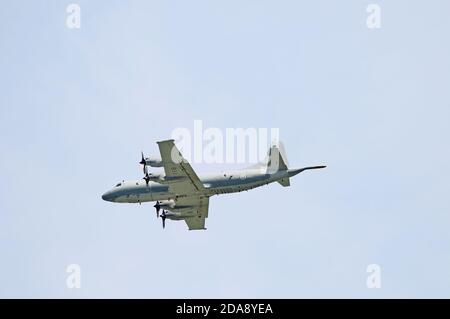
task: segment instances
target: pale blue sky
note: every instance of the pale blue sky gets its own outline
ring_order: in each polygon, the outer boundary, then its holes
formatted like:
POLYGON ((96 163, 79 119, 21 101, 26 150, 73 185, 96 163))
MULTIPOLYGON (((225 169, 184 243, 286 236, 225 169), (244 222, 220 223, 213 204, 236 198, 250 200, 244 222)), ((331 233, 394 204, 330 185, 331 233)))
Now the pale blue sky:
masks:
MULTIPOLYGON (((449 196, 450 78, 449 1, 80 1, 81 30, 70 30, 65 27, 67 1, 7 1, 0 2, 0 145, 2 149, 0 195, 0 297, 187 297, 291 297, 450 297, 450 203, 449 196), (102 201, 100 195, 122 178, 140 178, 139 152, 157 153, 155 141, 168 138, 175 127, 192 127, 195 119, 203 120, 205 127, 279 127, 291 165, 328 164, 326 171, 305 173, 294 178, 289 189, 275 184, 246 193, 211 198, 207 232, 187 232, 184 223, 169 222, 164 232, 150 205, 120 205, 102 201), (366 6, 372 2, 382 5, 382 29, 372 31, 366 27, 366 6), (82 289, 66 289, 66 265, 77 262, 82 268, 82 289), (378 263, 382 270, 382 289, 366 289, 367 264, 378 263)), ((212 167, 194 164, 196 171, 209 171, 212 167)))

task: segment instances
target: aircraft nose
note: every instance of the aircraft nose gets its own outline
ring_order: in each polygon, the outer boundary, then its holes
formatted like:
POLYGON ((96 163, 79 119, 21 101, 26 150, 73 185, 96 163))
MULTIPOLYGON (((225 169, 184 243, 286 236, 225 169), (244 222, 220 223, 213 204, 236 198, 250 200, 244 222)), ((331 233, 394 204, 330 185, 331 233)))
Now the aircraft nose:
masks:
POLYGON ((106 201, 113 201, 113 196, 108 192, 107 192, 102 195, 102 199, 106 201))

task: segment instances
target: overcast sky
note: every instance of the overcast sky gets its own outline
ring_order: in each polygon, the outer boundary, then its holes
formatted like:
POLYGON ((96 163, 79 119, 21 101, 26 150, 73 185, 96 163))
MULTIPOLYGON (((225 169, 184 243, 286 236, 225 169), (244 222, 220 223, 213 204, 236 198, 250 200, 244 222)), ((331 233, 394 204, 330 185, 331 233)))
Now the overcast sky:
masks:
MULTIPOLYGON (((68 29, 66 23, 68 1, 8 1, 0 3, 0 171, 0 297, 124 297, 177 298, 424 297, 450 297, 450 203, 449 194, 450 162, 449 144, 450 130, 450 26, 448 1, 373 1, 381 6, 381 29, 367 28, 367 1, 81 1, 81 29, 68 29), (305 172, 292 179, 290 189, 274 184, 244 193, 211 198, 207 231, 188 232, 185 223, 168 221, 164 231, 151 205, 118 204, 102 201, 100 195, 122 179, 141 179, 140 151, 158 156, 156 141, 170 138, 174 129, 182 127, 193 129, 194 120, 202 120, 205 128, 278 128, 291 165, 300 166, 327 164, 327 170, 305 172), (66 288, 67 265, 78 264, 81 268, 81 289, 66 288), (381 266, 381 289, 367 289, 367 265, 381 266)), ((192 164, 198 173, 215 171, 218 165, 192 164)))

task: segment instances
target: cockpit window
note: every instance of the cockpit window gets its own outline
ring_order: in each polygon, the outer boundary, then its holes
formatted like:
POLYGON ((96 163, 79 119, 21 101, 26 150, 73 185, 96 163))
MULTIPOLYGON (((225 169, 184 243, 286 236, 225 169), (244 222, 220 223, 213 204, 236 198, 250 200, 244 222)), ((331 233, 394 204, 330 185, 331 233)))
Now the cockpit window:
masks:
POLYGON ((122 185, 122 183, 118 183, 115 187, 118 187, 122 185))

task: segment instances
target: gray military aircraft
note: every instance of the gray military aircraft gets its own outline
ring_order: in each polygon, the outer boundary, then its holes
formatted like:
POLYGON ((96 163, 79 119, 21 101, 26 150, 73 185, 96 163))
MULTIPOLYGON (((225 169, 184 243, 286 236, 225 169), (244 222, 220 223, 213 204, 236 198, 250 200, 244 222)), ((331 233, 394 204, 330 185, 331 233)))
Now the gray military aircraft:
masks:
POLYGON ((144 157, 143 152, 141 162, 145 176, 142 180, 123 181, 102 195, 102 199, 112 202, 121 203, 138 203, 155 201, 156 214, 157 218, 161 209, 162 225, 164 229, 166 219, 175 220, 184 220, 190 230, 205 230, 205 220, 208 216, 209 198, 214 195, 239 192, 276 182, 285 187, 290 185, 289 178, 307 170, 324 168, 327 166, 314 166, 292 169, 288 168, 282 144, 271 147, 265 160, 257 165, 239 171, 205 175, 198 176, 188 162, 184 159, 172 139, 158 142, 161 158, 144 157), (155 167, 163 167, 165 174, 152 174, 148 172, 148 166, 155 167))

